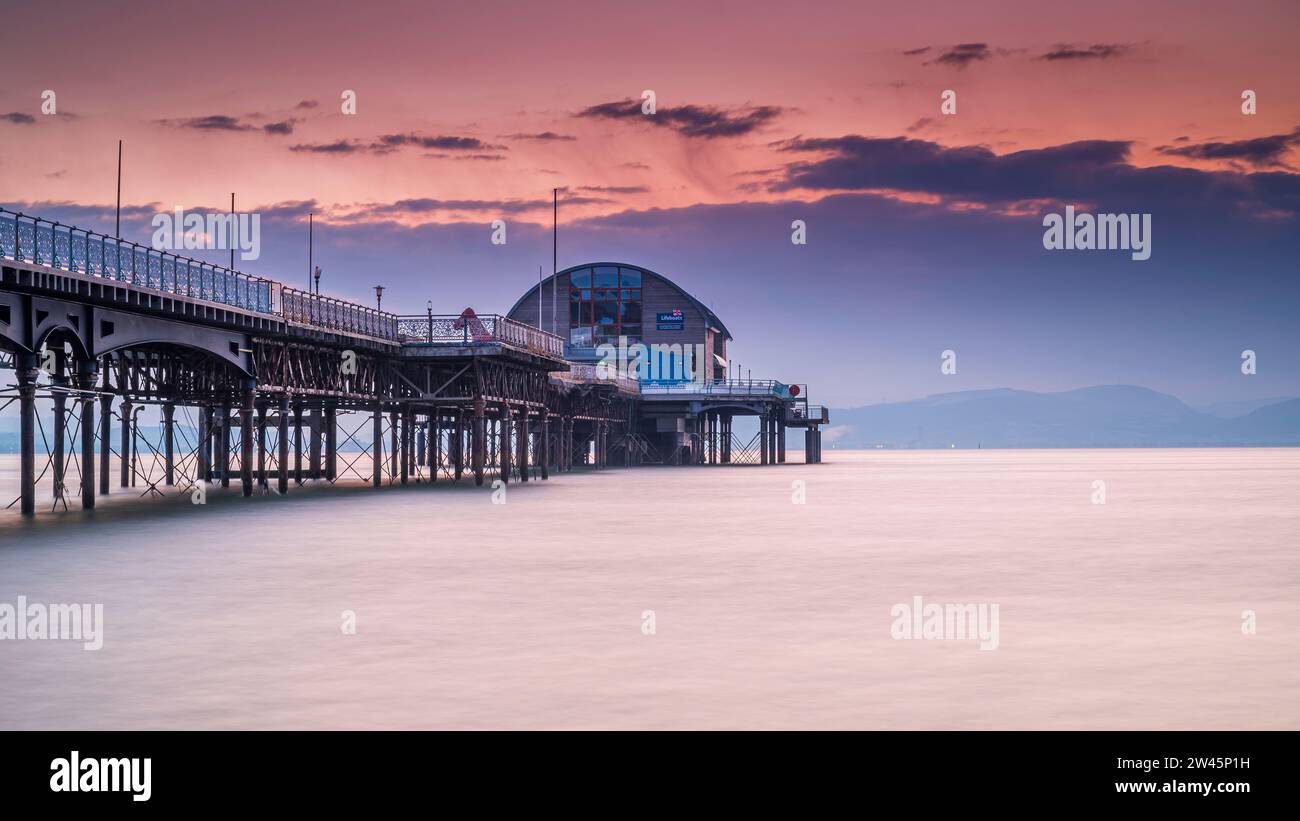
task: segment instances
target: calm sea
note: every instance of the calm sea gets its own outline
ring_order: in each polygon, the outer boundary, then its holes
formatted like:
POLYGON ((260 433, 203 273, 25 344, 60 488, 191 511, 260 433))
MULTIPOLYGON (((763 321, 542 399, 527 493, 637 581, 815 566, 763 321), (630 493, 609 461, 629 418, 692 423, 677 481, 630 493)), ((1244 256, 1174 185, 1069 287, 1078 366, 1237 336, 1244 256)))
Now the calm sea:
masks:
MULTIPOLYGON (((489 487, 325 488, 247 500, 213 490, 206 503, 129 501, 120 490, 92 516, 46 513, 24 524, 13 509, 0 515, 0 602, 102 603, 104 647, 90 652, 74 641, 0 641, 0 728, 1300 728, 1300 450, 828 451, 819 466, 645 468, 569 474, 508 488, 504 504, 493 504, 489 487), (917 596, 927 603, 998 605, 1000 634, 996 651, 969 640, 895 640, 891 609, 917 596)), ((16 456, 0 457, 1 505, 17 494, 16 456)))

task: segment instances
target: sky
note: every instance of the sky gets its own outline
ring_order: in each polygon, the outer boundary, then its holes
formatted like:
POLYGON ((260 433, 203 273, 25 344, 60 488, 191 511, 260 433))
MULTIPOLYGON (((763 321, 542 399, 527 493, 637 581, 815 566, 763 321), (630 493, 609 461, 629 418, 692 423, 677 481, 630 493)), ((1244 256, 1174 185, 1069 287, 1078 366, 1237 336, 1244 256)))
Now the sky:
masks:
POLYGON ((121 2, 5 4, 5 30, 41 34, 7 40, 0 90, 0 206, 111 233, 114 223, 117 141, 123 140, 122 235, 148 244, 155 213, 237 208, 262 215, 262 257, 236 267, 300 286, 308 280, 308 213, 325 293, 372 303, 374 284, 385 285, 384 307, 399 312, 505 312, 543 270, 551 272, 551 190, 559 189, 559 266, 620 259, 663 273, 711 306, 735 336, 731 360, 754 377, 810 384, 813 400, 840 407, 994 386, 1051 391, 1101 384, 1141 384, 1197 404, 1300 394, 1300 5, 1294 2, 882 3, 569 2, 472 4, 427 2, 121 2), (1151 259, 1136 261, 1125 251, 1045 250, 1043 216, 1070 205, 1087 212, 1151 215, 1151 259), (1242 350, 1256 351, 1257 373, 1241 373, 1242 350), (507 223, 506 244, 491 243, 493 220, 507 223), (793 220, 805 223, 807 244, 791 243, 793 220), (956 373, 941 373, 943 351, 956 352, 956 373), (1242 91, 1255 92, 1255 114, 1243 113, 1242 91), (956 113, 941 110, 945 90, 955 92, 956 113), (54 91, 55 112, 42 111, 43 92, 54 91), (643 92, 654 92, 654 114, 643 113, 643 92), (355 114, 342 111, 347 91, 355 93, 355 114))

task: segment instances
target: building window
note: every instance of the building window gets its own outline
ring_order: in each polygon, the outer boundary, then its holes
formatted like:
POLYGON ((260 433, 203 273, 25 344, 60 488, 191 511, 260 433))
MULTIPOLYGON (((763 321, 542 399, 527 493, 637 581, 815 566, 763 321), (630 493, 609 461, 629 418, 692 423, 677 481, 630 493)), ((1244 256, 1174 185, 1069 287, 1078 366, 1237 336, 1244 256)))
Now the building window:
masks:
POLYGON ((629 344, 640 342, 642 314, 641 293, 642 271, 611 266, 600 266, 593 269, 581 269, 570 273, 570 345, 577 347, 588 347, 606 342, 616 344, 620 336, 626 336, 629 344))

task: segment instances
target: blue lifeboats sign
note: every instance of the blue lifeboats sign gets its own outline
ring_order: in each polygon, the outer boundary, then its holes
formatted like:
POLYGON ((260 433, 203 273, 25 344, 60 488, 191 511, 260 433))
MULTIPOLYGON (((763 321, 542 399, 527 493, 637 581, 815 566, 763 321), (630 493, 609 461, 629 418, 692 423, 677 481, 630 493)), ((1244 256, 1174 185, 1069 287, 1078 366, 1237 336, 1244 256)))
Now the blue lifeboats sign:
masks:
POLYGON ((664 312, 657 312, 656 317, 656 321, 657 329, 661 331, 681 331, 684 327, 684 315, 682 309, 673 309, 675 310, 664 312))

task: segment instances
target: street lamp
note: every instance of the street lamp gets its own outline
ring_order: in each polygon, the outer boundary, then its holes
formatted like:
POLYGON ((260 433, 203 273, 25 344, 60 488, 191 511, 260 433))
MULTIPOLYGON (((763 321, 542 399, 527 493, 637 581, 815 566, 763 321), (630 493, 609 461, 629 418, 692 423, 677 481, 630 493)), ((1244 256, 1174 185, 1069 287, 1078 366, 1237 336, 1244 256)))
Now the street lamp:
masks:
POLYGON ((382 300, 382 294, 385 289, 383 285, 375 285, 374 289, 376 293, 377 306, 377 310, 381 310, 382 300))
POLYGON ((321 270, 320 266, 316 266, 314 270, 315 288, 315 293, 319 296, 319 284, 321 276, 321 270))
POLYGON ((432 301, 428 300, 426 304, 428 320, 428 342, 432 342, 433 329, 432 314, 432 301))

